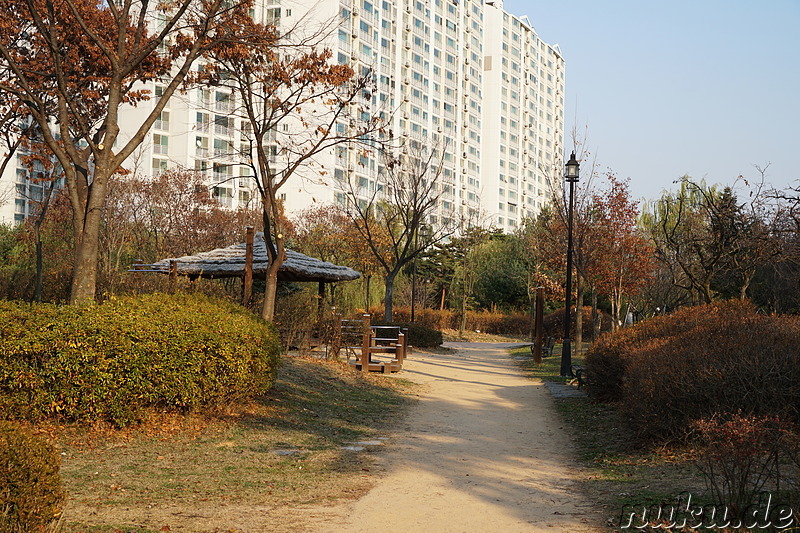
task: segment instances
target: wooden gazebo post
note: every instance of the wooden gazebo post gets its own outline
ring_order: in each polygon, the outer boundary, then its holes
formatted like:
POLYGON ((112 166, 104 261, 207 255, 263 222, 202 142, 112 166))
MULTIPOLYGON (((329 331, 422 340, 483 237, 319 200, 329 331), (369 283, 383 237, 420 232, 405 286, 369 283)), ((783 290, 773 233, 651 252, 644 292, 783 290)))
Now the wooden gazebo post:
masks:
POLYGON ((317 321, 318 327, 322 330, 322 326, 324 317, 325 297, 326 293, 325 282, 320 280, 318 283, 318 298, 317 321))
POLYGON ((247 306, 250 301, 252 293, 253 267, 254 241, 254 227, 250 226, 246 227, 245 254, 245 264, 243 282, 242 306, 247 306))

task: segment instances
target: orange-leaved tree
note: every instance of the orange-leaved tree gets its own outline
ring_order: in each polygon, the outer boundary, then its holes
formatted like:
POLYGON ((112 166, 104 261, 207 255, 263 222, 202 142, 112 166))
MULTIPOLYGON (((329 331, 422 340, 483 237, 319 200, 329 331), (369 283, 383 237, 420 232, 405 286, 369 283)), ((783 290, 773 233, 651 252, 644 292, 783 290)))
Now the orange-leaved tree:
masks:
POLYGON ((371 185, 352 174, 344 184, 347 192, 347 212, 352 219, 362 239, 383 271, 385 288, 384 309, 384 320, 391 323, 393 312, 394 282, 400 272, 423 251, 456 231, 456 221, 445 216, 439 218, 437 224, 432 224, 443 189, 440 185, 444 171, 442 162, 447 149, 447 142, 430 146, 420 139, 407 139, 396 157, 386 152, 382 175, 371 185))
POLYGON ((593 229, 597 253, 594 259, 600 291, 606 293, 611 301, 615 327, 619 324, 623 297, 632 296, 650 281, 655 271, 655 257, 653 248, 638 226, 639 211, 638 204, 631 199, 628 181, 619 179, 610 171, 606 176, 609 182, 609 187, 600 193, 594 193, 592 200, 595 225, 593 229))
POLYGON ((169 99, 191 76, 193 65, 204 52, 230 39, 233 20, 247 13, 252 1, 210 0, 176 0, 168 2, 151 2, 147 0, 116 0, 112 2, 89 0, 0 0, 0 90, 24 107, 24 111, 38 126, 44 142, 62 168, 72 208, 75 245, 70 301, 75 304, 94 300, 96 288, 99 234, 103 206, 110 181, 124 162, 144 140, 169 99), (154 80, 165 83, 161 97, 139 122, 130 138, 120 137, 119 112, 127 105, 136 105, 150 96, 142 83, 154 80))

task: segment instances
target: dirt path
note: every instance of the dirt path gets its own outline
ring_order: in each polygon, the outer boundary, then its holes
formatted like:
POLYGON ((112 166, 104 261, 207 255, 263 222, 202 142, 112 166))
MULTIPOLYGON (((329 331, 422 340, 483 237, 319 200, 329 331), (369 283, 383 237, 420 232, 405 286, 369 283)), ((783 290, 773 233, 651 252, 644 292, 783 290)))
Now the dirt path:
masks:
POLYGON ((552 407, 552 401, 543 385, 521 376, 506 353, 507 344, 450 343, 458 351, 452 354, 418 353, 404 365, 403 378, 430 385, 379 459, 388 472, 366 496, 346 506, 308 510, 314 531, 321 533, 397 533, 558 532, 591 532, 592 508, 577 492, 570 444, 552 407))

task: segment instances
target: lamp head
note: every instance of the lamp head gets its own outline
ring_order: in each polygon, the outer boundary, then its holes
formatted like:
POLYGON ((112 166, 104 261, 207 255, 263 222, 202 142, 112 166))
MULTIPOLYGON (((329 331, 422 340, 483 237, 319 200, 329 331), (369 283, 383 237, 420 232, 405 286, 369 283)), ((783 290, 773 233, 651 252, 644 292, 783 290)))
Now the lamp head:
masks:
POLYGON ((579 178, 579 164, 576 159, 574 151, 571 154, 570 158, 566 164, 566 168, 565 179, 570 182, 577 182, 579 178))

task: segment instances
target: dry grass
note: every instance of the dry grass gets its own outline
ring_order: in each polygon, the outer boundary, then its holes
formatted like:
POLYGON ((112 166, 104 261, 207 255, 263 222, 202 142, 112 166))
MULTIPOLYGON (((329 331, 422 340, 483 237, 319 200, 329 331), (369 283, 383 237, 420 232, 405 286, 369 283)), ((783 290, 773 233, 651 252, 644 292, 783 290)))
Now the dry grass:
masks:
POLYGON ((59 437, 63 458, 62 474, 69 494, 66 532, 113 531, 234 531, 257 530, 269 523, 270 531, 296 531, 302 529, 302 516, 281 512, 291 506, 317 504, 358 497, 372 486, 372 454, 347 452, 341 447, 350 442, 379 436, 396 422, 409 402, 407 394, 414 386, 398 378, 356 373, 341 363, 289 357, 281 370, 278 382, 268 396, 245 405, 231 406, 226 412, 186 416, 155 414, 149 422, 130 430, 114 431, 108 428, 48 428, 59 437))

